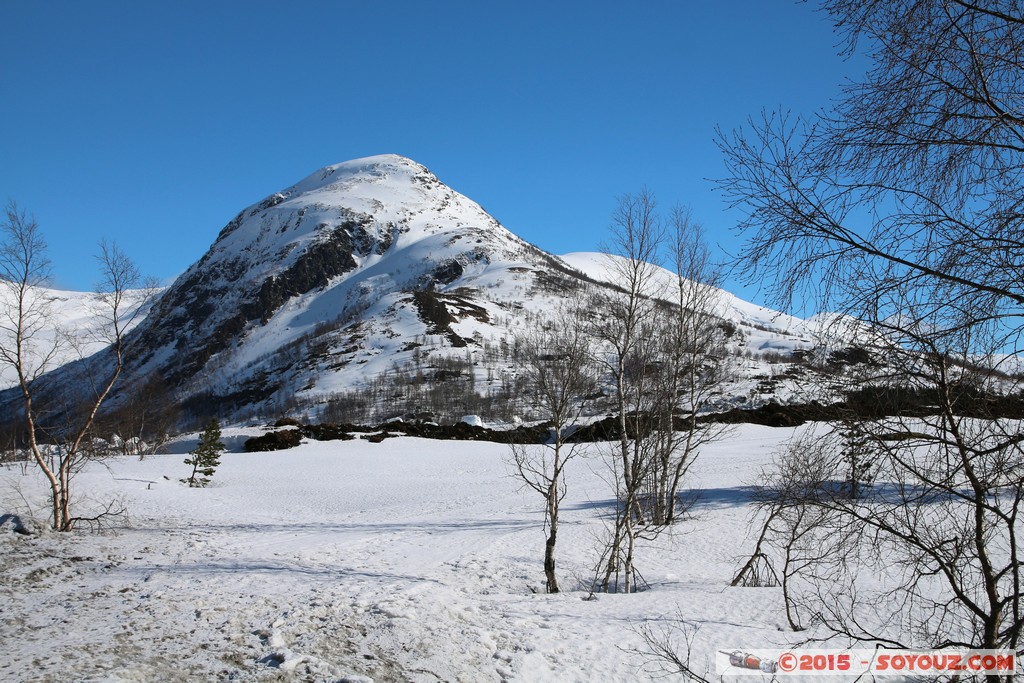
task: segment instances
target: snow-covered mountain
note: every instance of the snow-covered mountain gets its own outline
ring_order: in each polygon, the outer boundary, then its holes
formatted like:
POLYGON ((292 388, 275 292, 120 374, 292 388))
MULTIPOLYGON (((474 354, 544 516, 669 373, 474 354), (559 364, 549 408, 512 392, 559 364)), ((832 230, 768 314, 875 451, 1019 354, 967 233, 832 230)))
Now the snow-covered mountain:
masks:
MULTIPOLYGON (((481 395, 498 392, 515 378, 509 350, 514 332, 555 306, 566 293, 584 284, 603 288, 609 280, 605 257, 595 254, 551 255, 515 236, 473 201, 446 186, 421 164, 397 155, 381 155, 329 166, 241 211, 221 231, 207 253, 160 295, 149 315, 132 334, 142 352, 129 364, 122 387, 157 375, 194 415, 233 415, 245 410, 271 412, 285 406, 313 412, 331 398, 366 387, 388 374, 413 373, 425 383, 463 382, 481 395)), ((722 316, 739 330, 730 344, 745 377, 733 392, 743 401, 756 392, 784 392, 777 383, 765 390, 764 378, 772 378, 771 357, 815 344, 813 329, 803 321, 755 306, 724 292, 722 316)))
POLYGON ((560 279, 577 277, 563 263, 513 235, 475 203, 445 186, 423 166, 399 156, 383 155, 326 167, 297 183, 243 210, 223 229, 209 251, 168 288, 138 331, 147 351, 133 373, 159 372, 185 396, 210 391, 235 403, 281 398, 296 391, 308 396, 349 389, 411 356, 417 345, 475 350, 487 336, 503 336, 522 300, 545 288, 558 289, 560 279))

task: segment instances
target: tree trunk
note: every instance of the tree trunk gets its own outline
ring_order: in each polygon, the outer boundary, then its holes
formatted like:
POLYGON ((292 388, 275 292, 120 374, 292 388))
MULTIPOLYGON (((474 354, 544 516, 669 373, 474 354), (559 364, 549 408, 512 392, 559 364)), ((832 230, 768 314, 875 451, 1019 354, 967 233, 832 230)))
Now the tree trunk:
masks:
POLYGON ((557 539, 559 508, 559 483, 561 476, 560 449, 560 435, 556 435, 556 440, 553 467, 553 474, 547 491, 547 512, 549 525, 548 534, 545 544, 544 569, 546 580, 547 593, 559 593, 559 588, 555 571, 555 551, 557 539))

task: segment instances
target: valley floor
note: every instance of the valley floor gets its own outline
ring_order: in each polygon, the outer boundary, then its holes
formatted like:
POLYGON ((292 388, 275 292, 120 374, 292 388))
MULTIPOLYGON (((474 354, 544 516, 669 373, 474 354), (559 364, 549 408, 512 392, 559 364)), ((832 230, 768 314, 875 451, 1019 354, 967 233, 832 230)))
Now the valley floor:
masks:
MULTIPOLYGON (((98 533, 18 535, 5 526, 0 534, 0 621, 5 643, 0 650, 0 679, 7 681, 549 681, 634 681, 658 677, 636 628, 647 622, 656 630, 674 628, 680 619, 698 624, 691 662, 713 673, 716 650, 779 647, 799 638, 786 630, 779 589, 729 588, 728 582, 752 548, 748 487, 790 430, 745 425, 703 454, 692 485, 702 492, 689 517, 642 551, 637 564, 651 588, 643 593, 584 599, 611 503, 605 463, 596 444, 592 456, 573 462, 559 548, 559 572, 565 593, 543 595, 541 499, 510 476, 508 447, 488 443, 432 441, 405 437, 383 441, 312 442, 287 451, 252 454, 237 452, 245 431, 224 430, 231 447, 208 489, 189 489, 178 481, 189 473, 182 459, 194 442, 180 441, 169 455, 116 459, 93 465, 76 480, 83 506, 120 497, 130 510, 131 525, 98 533)), ((45 512, 42 482, 30 469, 0 468, 0 512, 45 512)))

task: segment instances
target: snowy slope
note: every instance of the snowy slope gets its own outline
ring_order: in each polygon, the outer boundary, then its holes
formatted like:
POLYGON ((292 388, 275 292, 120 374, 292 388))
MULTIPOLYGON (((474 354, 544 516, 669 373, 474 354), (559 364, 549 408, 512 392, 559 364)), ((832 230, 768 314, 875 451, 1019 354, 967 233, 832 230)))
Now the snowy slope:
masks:
MULTIPOLYGON (((27 345, 37 361, 45 354, 57 350, 47 365, 52 369, 72 361, 89 356, 105 348, 109 343, 103 334, 101 317, 104 311, 102 294, 70 291, 47 288, 34 288, 31 292, 31 305, 48 310, 47 319, 27 345), (76 344, 66 343, 67 336, 72 336, 76 344)), ((6 314, 15 303, 15 296, 10 288, 0 285, 0 315, 4 316, 3 330, 0 342, 6 348, 13 348, 13 339, 6 314)), ((151 292, 140 290, 127 292, 128 309, 126 318, 134 318, 133 324, 138 324, 144 316, 134 316, 132 310, 137 306, 146 304, 151 292)), ((0 367, 0 391, 17 385, 17 373, 9 364, 3 363, 0 367)))
MULTIPOLYGON (((732 378, 722 397, 710 409, 721 410, 733 407, 750 408, 772 401, 783 403, 831 402, 840 398, 818 383, 807 380, 817 370, 811 365, 793 360, 801 353, 813 352, 823 357, 835 348, 845 348, 856 335, 846 326, 837 324, 835 316, 821 316, 805 320, 746 301, 724 290, 713 288, 712 313, 735 326, 736 332, 727 343, 732 378)), ((617 284, 615 262, 619 257, 590 252, 577 252, 559 256, 564 263, 599 282, 617 284)), ((650 291, 660 292, 665 300, 678 302, 677 275, 661 267, 652 271, 657 283, 650 291)))
MULTIPOLYGON (((686 620, 699 624, 692 661, 713 667, 716 649, 780 647, 819 634, 788 632, 779 588, 729 588, 729 581, 754 543, 745 531, 752 512, 748 488, 776 445, 793 436, 793 430, 744 426, 726 442, 710 447, 701 457, 692 483, 705 497, 676 531, 642 547, 636 562, 651 586, 648 592, 588 599, 581 585, 591 574, 610 499, 600 446, 571 466, 558 547, 558 571, 566 592, 543 595, 543 502, 509 477, 507 447, 481 442, 437 442, 404 437, 383 441, 314 442, 283 452, 225 455, 210 489, 189 489, 178 482, 188 468, 181 462, 194 441, 180 441, 170 455, 92 463, 76 482, 95 504, 118 497, 130 508, 132 526, 94 535, 22 537, 0 526, 0 624, 10 637, 0 652, 0 678, 6 681, 154 681, 161 680, 558 682, 657 680, 634 629, 643 622, 661 628, 686 620)), ((0 466, 0 490, 22 493, 3 497, 4 510, 25 512, 26 502, 45 517, 44 485, 37 473, 0 466)), ((228 429, 224 436, 236 447, 245 432, 228 429)), ((725 681, 755 680, 727 675, 725 681)))
MULTIPOLYGON (((717 307, 716 314, 740 327, 745 338, 745 346, 754 351, 775 351, 789 353, 798 349, 808 349, 818 342, 821 330, 814 324, 793 316, 748 302, 724 290, 716 289, 717 307)), ((603 253, 585 252, 576 252, 560 256, 568 265, 599 281, 615 284, 615 275, 611 263, 617 258, 603 253)), ((667 293, 670 300, 675 289, 676 274, 659 267, 654 273, 661 282, 660 288, 667 293)))

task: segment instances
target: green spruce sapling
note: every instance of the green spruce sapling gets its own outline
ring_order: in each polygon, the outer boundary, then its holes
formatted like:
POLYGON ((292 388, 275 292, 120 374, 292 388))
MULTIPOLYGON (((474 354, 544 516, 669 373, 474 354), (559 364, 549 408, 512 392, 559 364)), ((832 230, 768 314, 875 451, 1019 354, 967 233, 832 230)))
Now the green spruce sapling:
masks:
POLYGON ((200 435, 199 443, 190 453, 190 458, 185 459, 184 463, 193 466, 192 475, 183 481, 188 483, 190 487, 204 487, 208 485, 219 462, 220 455, 227 447, 220 441, 221 433, 219 422, 213 418, 200 435))

